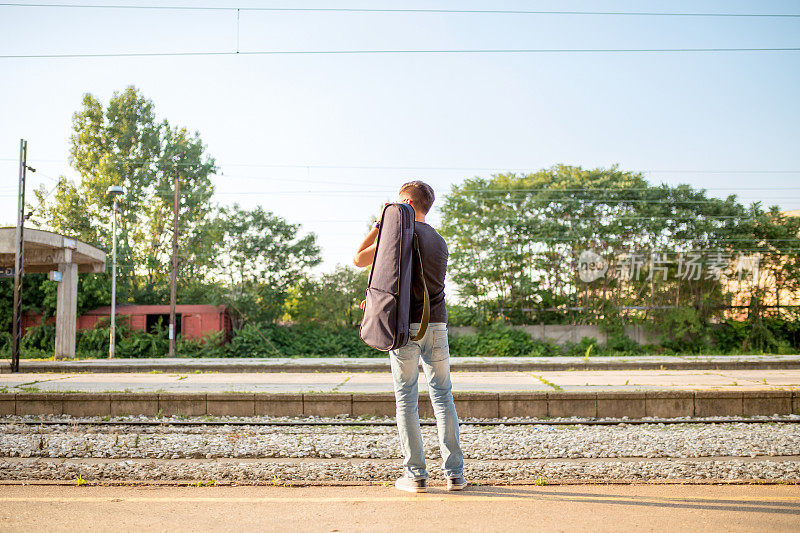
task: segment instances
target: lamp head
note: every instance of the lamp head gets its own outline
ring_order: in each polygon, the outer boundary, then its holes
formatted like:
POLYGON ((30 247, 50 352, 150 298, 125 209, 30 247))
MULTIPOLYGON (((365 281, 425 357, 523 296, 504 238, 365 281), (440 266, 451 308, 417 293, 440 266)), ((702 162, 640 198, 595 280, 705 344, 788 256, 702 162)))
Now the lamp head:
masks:
POLYGON ((123 195, 124 195, 124 191, 123 187, 119 186, 109 186, 107 190, 107 194, 115 198, 119 197, 123 195))

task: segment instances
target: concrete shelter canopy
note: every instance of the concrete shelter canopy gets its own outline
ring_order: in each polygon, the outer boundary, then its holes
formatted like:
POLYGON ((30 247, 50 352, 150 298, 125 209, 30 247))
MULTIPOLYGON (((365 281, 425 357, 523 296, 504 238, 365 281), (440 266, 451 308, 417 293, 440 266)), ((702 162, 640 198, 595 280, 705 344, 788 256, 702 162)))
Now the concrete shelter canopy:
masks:
MULTIPOLYGON (((57 294, 56 331, 55 354, 56 358, 74 358, 77 311, 77 295, 78 273, 101 273, 105 271, 106 253, 84 242, 59 234, 43 230, 24 228, 24 250, 23 273, 44 273, 55 270, 61 274, 57 294)), ((13 267, 15 262, 16 238, 16 227, 0 228, 0 267, 13 267)))
MULTIPOLYGON (((30 273, 44 273, 54 270, 58 270, 58 265, 65 262, 76 264, 80 273, 102 273, 105 269, 106 253, 84 242, 59 234, 43 230, 24 228, 24 271, 30 273)), ((16 228, 11 227, 0 228, 0 267, 14 267, 16 228)))

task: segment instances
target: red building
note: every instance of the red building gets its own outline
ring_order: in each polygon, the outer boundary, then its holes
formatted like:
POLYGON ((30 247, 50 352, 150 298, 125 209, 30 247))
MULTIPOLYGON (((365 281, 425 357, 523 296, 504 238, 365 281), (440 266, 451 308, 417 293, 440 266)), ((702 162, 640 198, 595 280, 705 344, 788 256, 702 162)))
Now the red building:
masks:
MULTIPOLYGON (((225 306, 199 305, 176 305, 176 334, 181 335, 185 338, 199 339, 208 332, 222 332, 225 340, 229 340, 232 327, 230 316, 225 306)), ((149 331, 160 320, 163 327, 168 327, 170 309, 169 305, 118 305, 116 309, 118 323, 126 323, 132 329, 149 331)), ((110 306, 104 306, 88 312, 77 318, 77 330, 93 329, 100 319, 110 317, 110 306)), ((36 315, 23 317, 23 331, 39 323, 41 316, 36 315)))

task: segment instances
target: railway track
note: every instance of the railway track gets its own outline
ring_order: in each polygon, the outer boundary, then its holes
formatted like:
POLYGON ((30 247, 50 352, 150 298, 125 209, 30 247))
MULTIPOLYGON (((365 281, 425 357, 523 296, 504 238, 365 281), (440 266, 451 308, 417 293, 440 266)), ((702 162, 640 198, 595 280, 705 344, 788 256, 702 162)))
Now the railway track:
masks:
MULTIPOLYGON (((311 420, 307 419, 295 420, 233 420, 229 421, 213 420, 101 420, 76 419, 72 420, 0 420, 0 425, 47 426, 208 426, 395 426, 395 420, 311 420)), ((744 417, 718 417, 713 418, 645 419, 630 419, 620 418, 565 420, 532 419, 522 420, 504 420, 500 419, 459 421, 461 426, 514 426, 537 425, 555 426, 578 425, 610 425, 699 424, 760 423, 800 424, 800 418, 744 417)), ((420 420, 422 426, 436 426, 435 420, 420 420)))

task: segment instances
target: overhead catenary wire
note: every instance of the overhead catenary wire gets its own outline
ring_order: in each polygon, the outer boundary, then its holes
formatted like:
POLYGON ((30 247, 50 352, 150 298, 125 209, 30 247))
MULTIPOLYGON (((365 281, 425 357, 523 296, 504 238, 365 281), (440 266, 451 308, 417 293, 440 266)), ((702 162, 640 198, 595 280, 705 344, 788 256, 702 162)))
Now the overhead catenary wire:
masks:
POLYGON ((37 206, 33 208, 28 212, 26 216, 26 220, 29 218, 45 205, 45 203, 48 199, 61 185, 61 183, 56 183, 56 185, 50 189, 50 191, 45 194, 40 200, 37 206))
MULTIPOLYGON (((459 187, 462 191, 489 190, 501 192, 506 190, 511 191, 537 191, 582 192, 613 191, 617 192, 638 191, 652 191, 658 188, 659 184, 648 187, 600 187, 564 188, 560 187, 546 188, 516 188, 500 189, 496 188, 490 189, 476 189, 462 183, 459 187)), ((299 178, 284 176, 260 176, 218 173, 209 176, 220 178, 229 178, 259 181, 279 181, 297 183, 311 183, 331 185, 364 186, 365 182, 345 181, 334 179, 327 180, 299 178)), ((800 190, 800 187, 747 187, 728 186, 726 187, 697 187, 703 190, 717 190, 721 191, 732 190, 760 191, 769 190, 800 190)))
MULTIPOLYGON (((446 166, 436 165, 432 166, 412 165, 365 165, 361 164, 353 165, 306 163, 276 164, 250 163, 241 163, 235 162, 220 164, 220 167, 284 168, 309 169, 342 169, 365 170, 428 170, 461 171, 477 170, 484 171, 501 171, 536 172, 547 169, 540 166, 446 166)), ((686 173, 709 174, 800 174, 800 169, 694 169, 644 169, 631 172, 652 173, 686 173)), ((158 160, 132 160, 124 159, 124 163, 140 165, 158 163, 158 160)), ((50 163, 64 163, 63 159, 32 159, 31 164, 50 163)), ((170 166, 197 166, 197 163, 177 163, 170 163, 170 166)), ((18 158, 8 157, 0 160, 13 163, 18 163, 18 158)))
POLYGON ((644 53, 727 53, 750 52, 800 52, 800 47, 747 47, 713 48, 581 48, 491 49, 401 49, 321 50, 259 50, 241 51, 237 50, 221 51, 134 52, 72 53, 30 54, 0 54, 0 59, 87 59, 110 58, 165 57, 242 56, 301 55, 419 55, 440 55, 520 54, 553 54, 644 53))
MULTIPOLYGON (((647 248, 633 250, 638 252, 643 259, 650 255, 659 255, 668 254, 672 255, 705 252, 712 256, 716 253, 724 254, 723 259, 733 259, 730 255, 778 253, 782 255, 788 252, 799 252, 800 248, 784 248, 774 249, 763 247, 748 247, 724 249, 692 248, 681 249, 665 248, 647 248)), ((519 252, 512 250, 498 249, 482 255, 481 257, 490 258, 497 258, 503 256, 523 257, 548 256, 556 255, 560 257, 567 255, 577 256, 577 254, 569 254, 565 252, 553 251, 541 251, 519 252)), ((185 258, 207 258, 220 257, 215 253, 192 253, 181 257, 185 258)), ((146 270, 147 264, 144 259, 142 262, 128 261, 118 261, 117 265, 141 267, 146 270)), ((625 255, 631 253, 630 248, 619 248, 606 253, 625 255)), ((230 264, 249 263, 254 261, 238 261, 231 259, 230 264)), ((466 253, 469 249, 454 247, 454 251, 466 253)), ((167 264, 169 254, 165 252, 161 257, 167 264)), ((158 256, 149 256, 153 261, 158 261, 158 256)), ((641 265, 650 264, 646 259, 641 265)))
MULTIPOLYGON (((710 253, 723 252, 727 250, 708 247, 722 245, 727 246, 742 245, 735 250, 758 252, 773 252, 777 249, 771 246, 775 243, 788 243, 790 246, 780 246, 779 252, 800 250, 794 244, 800 244, 800 239, 773 239, 753 237, 737 238, 714 237, 702 238, 681 238, 670 236, 671 248, 653 241, 650 237, 659 237, 655 235, 645 235, 645 240, 633 236, 608 239, 616 242, 599 242, 595 236, 567 237, 557 237, 529 236, 521 235, 529 239, 522 239, 515 244, 501 245, 493 244, 492 249, 483 251, 483 255, 501 254, 533 255, 550 253, 554 250, 523 250, 519 246, 542 245, 571 245, 576 243, 584 245, 591 244, 599 249, 608 248, 617 250, 621 253, 629 250, 631 246, 638 247, 646 247, 648 251, 657 252, 676 253, 693 251, 710 253), (686 245, 704 246, 701 248, 685 248, 686 245)), ((192 252, 184 254, 192 257, 215 256, 216 252, 192 252)), ((469 245, 455 240, 452 244, 453 250, 465 251, 469 245)), ((473 245, 485 240, 479 236, 471 239, 473 245)), ((168 255, 168 251, 160 252, 155 251, 153 257, 160 255, 168 255)))
MULTIPOLYGON (((506 250, 501 250, 486 254, 482 254, 477 257, 477 261, 488 260, 505 260, 500 258, 504 256, 514 257, 508 261, 515 261, 521 257, 553 256, 562 257, 569 256, 573 259, 577 259, 579 254, 556 251, 534 251, 527 253, 517 253, 506 250)), ((800 248, 783 248, 777 249, 745 247, 725 250, 711 250, 712 254, 719 252, 725 254, 720 258, 727 261, 737 256, 757 254, 777 254, 781 257, 785 257, 786 252, 796 254, 800 252, 800 248)), ((667 249, 661 248, 647 248, 638 250, 641 261, 639 265, 643 268, 650 265, 648 257, 666 254, 687 254, 709 252, 708 248, 667 249)), ((129 267, 140 272, 144 272, 149 268, 146 262, 118 261, 118 266, 129 267)), ((609 253, 621 255, 630 254, 631 250, 626 248, 604 252, 600 255, 609 253)), ((190 257, 197 258, 212 258, 211 254, 193 254, 189 256, 183 256, 183 259, 190 257)), ((468 252, 468 248, 462 248, 458 250, 463 254, 468 252)), ((159 267, 160 265, 154 263, 151 267, 159 267)), ((481 266, 479 270, 485 270, 486 266, 481 266)), ((168 258, 164 258, 164 263, 168 263, 168 258)), ((155 261, 159 258, 150 257, 155 261)), ((499 265, 492 264, 496 269, 499 265)), ((662 266, 664 263, 655 263, 662 266)))
MULTIPOLYGON (((762 251, 775 251, 769 247, 772 243, 784 242, 800 244, 800 239, 768 239, 755 237, 737 238, 679 238, 670 235, 667 239, 677 246, 706 243, 704 248, 681 249, 673 248, 653 248, 647 246, 648 250, 667 252, 693 251, 714 252, 718 251, 707 246, 724 244, 729 245, 752 242, 753 246, 743 246, 741 250, 762 251)), ((485 252, 490 255, 494 253, 517 253, 521 255, 540 253, 547 253, 547 250, 537 251, 522 251, 519 247, 546 243, 552 245, 581 243, 585 244, 592 243, 599 248, 608 247, 612 245, 598 241, 596 234, 579 237, 545 237, 521 235, 516 245, 504 246, 493 245, 492 250, 485 252)), ((646 234, 643 241, 642 236, 630 236, 618 238, 619 243, 614 243, 614 246, 646 246, 660 236, 653 234, 646 234)), ((472 243, 485 242, 486 238, 472 237, 472 243)), ((800 249, 792 247, 785 248, 781 247, 779 251, 796 251, 800 249)), ((457 249, 460 244, 453 244, 457 249)), ((614 240, 613 236, 610 240, 614 240)))
MULTIPOLYGON (((700 220, 704 222, 723 220, 732 220, 753 221, 753 218, 732 216, 697 215, 673 216, 635 216, 628 217, 624 216, 618 217, 610 215, 606 217, 581 217, 571 220, 576 222, 587 221, 602 220, 616 221, 620 220, 669 221, 679 221, 700 220)), ((334 223, 353 224, 366 224, 365 219, 308 219, 301 222, 293 223, 298 225, 311 224, 330 224, 334 223)), ((540 223, 542 219, 533 218, 531 219, 519 219, 497 218, 490 221, 494 223, 522 222, 521 225, 535 223, 540 223)), ((776 239, 766 239, 769 240, 778 240, 776 239)), ((559 223, 565 222, 560 220, 559 223)))
MULTIPOLYGON (((280 196, 315 197, 336 196, 357 194, 379 196, 391 195, 396 192, 396 188, 381 190, 343 190, 339 189, 319 190, 310 189, 306 190, 270 191, 214 191, 213 195, 222 196, 250 197, 257 196, 280 196)), ((680 199, 672 198, 668 200, 631 198, 612 198, 594 197, 590 201, 597 204, 627 203, 646 204, 663 204, 668 203, 687 204, 716 204, 727 201, 723 198, 702 200, 680 199)), ((518 196, 514 198, 506 198, 505 201, 517 201, 531 203, 548 203, 587 202, 585 198, 568 197, 524 198, 518 196)), ((800 196, 776 196, 778 197, 736 198, 740 201, 760 202, 766 200, 800 200, 800 196)), ((479 195, 500 194, 509 194, 509 192, 484 191, 479 195)), ((167 194, 173 192, 170 190, 154 190, 154 194, 167 194)), ((0 194, 0 197, 12 198, 17 196, 14 194, 0 194)), ((196 191, 181 191, 182 196, 186 196, 196 191)), ((523 194, 531 194, 529 191, 523 194)))
MULTIPOLYGON (((671 185, 669 189, 662 189, 658 184, 648 188, 639 187, 633 188, 551 188, 547 187, 533 188, 470 188, 463 185, 458 185, 457 193, 487 195, 518 195, 576 193, 606 193, 606 196, 597 196, 590 198, 581 198, 574 196, 548 196, 544 198, 534 198, 530 201, 558 202, 563 201, 589 201, 598 203, 609 202, 653 202, 662 203, 666 200, 631 197, 624 197, 624 193, 655 192, 684 192, 671 185), (618 193, 613 196, 608 193, 618 193)), ((313 188, 285 190, 275 189, 267 190, 213 191, 217 195, 233 195, 314 194, 393 193, 397 191, 397 187, 387 185, 386 188, 356 189, 334 189, 318 190, 313 188)), ((334 186, 344 185, 349 186, 363 186, 365 183, 345 182, 334 180, 309 180, 288 178, 223 175, 215 175, 220 177, 233 178, 244 178, 260 180, 277 180, 289 183, 315 183, 334 186)), ((800 187, 699 187, 690 191, 694 193, 705 191, 748 191, 749 193, 761 191, 800 191, 800 187)), ((667 199, 671 202, 684 203, 702 203, 723 201, 721 199, 697 200, 674 198, 667 199)), ((155 194, 171 194, 174 190, 169 189, 148 189, 155 194)), ((800 199, 800 197, 782 196, 762 198, 767 199, 800 199)), ((180 193, 188 195, 199 190, 186 187, 180 193)), ((55 182, 59 180, 49 178, 55 182)))
POLYGON ((588 16, 691 17, 756 18, 800 18, 800 14, 792 13, 742 13, 720 12, 669 12, 647 11, 594 11, 572 10, 527 10, 493 9, 395 8, 350 8, 346 7, 330 8, 312 7, 308 8, 294 7, 223 6, 192 6, 148 4, 137 5, 133 4, 77 4, 2 2, 0 6, 5 7, 44 8, 142 10, 207 11, 241 11, 266 12, 327 13, 407 13, 430 14, 472 14, 529 15, 588 16))
MULTIPOLYGON (((312 189, 304 190, 278 190, 262 191, 256 190, 234 191, 215 191, 214 195, 231 196, 318 196, 364 194, 372 194, 379 195, 392 194, 396 192, 396 188, 381 190, 345 190, 339 189, 317 190, 312 189)), ((632 198, 604 197, 591 198, 592 203, 628 203, 661 204, 669 202, 680 204, 715 204, 726 201, 724 199, 712 199, 698 200, 669 198, 669 200, 632 198)), ((549 197, 545 198, 522 198, 525 202, 538 203, 565 202, 587 202, 586 198, 566 197, 549 197)), ((775 197, 758 197, 757 200, 800 200, 800 196, 777 196, 775 197)), ((170 190, 154 190, 154 194, 167 194, 173 192, 170 190)), ((481 195, 491 194, 495 191, 482 191, 481 195)), ((751 198, 737 198, 741 200, 755 200, 751 198)), ((195 191, 185 191, 187 195, 195 191)), ((519 200, 519 197, 512 200, 519 200)))

